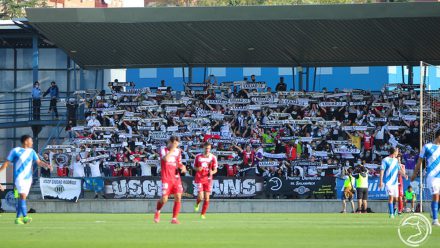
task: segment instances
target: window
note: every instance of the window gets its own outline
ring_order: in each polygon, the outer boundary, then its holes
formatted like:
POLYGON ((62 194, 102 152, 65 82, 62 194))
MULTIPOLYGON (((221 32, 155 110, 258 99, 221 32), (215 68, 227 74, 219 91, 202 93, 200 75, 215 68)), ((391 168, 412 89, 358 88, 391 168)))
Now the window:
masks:
MULTIPOLYGON (((173 73, 175 78, 183 77, 183 72, 182 67, 178 67, 174 68, 174 73, 173 73)), ((189 76, 189 72, 188 67, 184 67, 184 70, 185 78, 189 76)))
POLYGON ((208 76, 211 75, 213 75, 217 77, 225 77, 226 75, 226 68, 224 67, 211 67, 213 68, 208 68, 208 76))
POLYGON ((244 67, 243 70, 243 76, 249 76, 253 75, 257 76, 261 76, 261 68, 259 67, 244 67))
MULTIPOLYGON (((292 76, 292 67, 280 67, 279 66, 278 71, 279 76, 292 76)), ((296 76, 296 68, 294 68, 294 73, 296 76)))
POLYGON ((139 69, 139 78, 157 78, 157 69, 155 68, 143 68, 139 69))
POLYGON ((369 74, 369 67, 350 67, 350 74, 369 74))
POLYGON ((317 69, 317 75, 332 75, 333 73, 333 68, 331 67, 320 67, 318 68, 317 69))

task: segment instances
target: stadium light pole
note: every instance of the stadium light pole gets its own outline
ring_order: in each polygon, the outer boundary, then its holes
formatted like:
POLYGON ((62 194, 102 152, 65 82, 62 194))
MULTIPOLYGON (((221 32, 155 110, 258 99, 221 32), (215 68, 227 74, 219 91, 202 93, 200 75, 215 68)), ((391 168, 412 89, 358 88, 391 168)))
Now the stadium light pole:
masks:
MULTIPOLYGON (((423 76, 423 71, 422 69, 423 65, 423 61, 420 61, 420 123, 419 144, 419 151, 421 151, 423 147, 423 125, 424 127, 423 121, 424 123, 423 116, 423 87, 423 81, 424 83, 423 76)), ((422 174, 423 170, 421 165, 420 168, 419 174, 420 178, 420 212, 423 212, 423 176, 422 174)))

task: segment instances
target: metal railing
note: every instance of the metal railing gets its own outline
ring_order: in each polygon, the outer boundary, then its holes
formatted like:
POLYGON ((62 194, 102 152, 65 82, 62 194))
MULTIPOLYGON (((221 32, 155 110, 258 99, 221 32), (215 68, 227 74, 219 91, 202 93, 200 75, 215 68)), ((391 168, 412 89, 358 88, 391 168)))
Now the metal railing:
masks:
MULTIPOLYGON (((32 98, 21 98, 23 99, 5 100, 0 100, 0 123, 21 121, 42 120, 54 120, 56 116, 54 112, 49 112, 50 108, 50 99, 41 99, 40 113, 39 118, 35 118, 38 116, 34 116, 32 98)), ((58 101, 57 104, 57 111, 59 117, 65 118, 67 111, 65 104, 58 101)))

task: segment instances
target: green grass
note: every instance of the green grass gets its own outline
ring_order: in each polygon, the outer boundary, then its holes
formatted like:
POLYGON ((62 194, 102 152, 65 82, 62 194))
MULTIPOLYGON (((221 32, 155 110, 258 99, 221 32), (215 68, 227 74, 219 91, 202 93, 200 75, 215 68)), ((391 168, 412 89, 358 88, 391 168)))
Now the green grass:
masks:
MULTIPOLYGON (((212 214, 208 213, 206 220, 201 221, 197 214, 180 214, 181 225, 170 225, 170 214, 163 213, 162 222, 158 224, 153 224, 153 214, 33 214, 33 222, 29 225, 14 225, 14 214, 2 214, 0 218, 0 247, 5 248, 21 247, 30 248, 77 248, 116 247, 121 248, 140 247, 144 248, 155 247, 187 247, 196 248, 227 247, 252 248, 263 247, 267 248, 284 247, 377 247, 404 247, 397 235, 397 228, 400 218, 391 220, 384 214, 212 214)), ((440 228, 434 228, 432 235, 423 247, 439 247, 440 241, 440 228)))

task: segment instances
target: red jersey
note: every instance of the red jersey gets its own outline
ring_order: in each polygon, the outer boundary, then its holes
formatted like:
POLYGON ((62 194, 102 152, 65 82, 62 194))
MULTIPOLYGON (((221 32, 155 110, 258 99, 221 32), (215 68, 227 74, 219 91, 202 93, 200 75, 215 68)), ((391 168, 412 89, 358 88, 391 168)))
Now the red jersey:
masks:
POLYGON ((124 153, 118 153, 116 156, 116 161, 119 162, 124 162, 125 157, 126 159, 126 154, 124 153))
POLYGON ((133 161, 134 162, 140 162, 141 160, 142 159, 138 156, 135 155, 139 155, 142 153, 138 152, 129 152, 131 153, 129 154, 134 156, 133 161))
POLYGON ((243 163, 246 167, 249 163, 253 163, 254 159, 254 151, 251 151, 249 152, 245 150, 244 152, 243 150, 243 163))
POLYGON ((364 135, 363 140, 364 138, 364 146, 365 150, 371 150, 373 145, 373 137, 370 135, 364 135))
POLYGON ((293 147, 288 147, 288 150, 287 148, 289 158, 287 158, 291 161, 296 160, 297 158, 297 151, 296 146, 291 146, 293 147))
POLYGON ((163 147, 165 148, 162 148, 160 153, 161 163, 161 177, 162 181, 173 181, 177 179, 180 179, 180 175, 177 171, 177 170, 180 166, 181 162, 181 150, 176 148, 172 155, 168 157, 168 161, 164 160, 165 156, 169 153, 169 149, 167 147, 163 147))
POLYGON ((129 167, 123 167, 122 174, 124 177, 131 177, 131 168, 129 167))
POLYGON ((205 133, 203 141, 205 142, 209 140, 210 139, 219 139, 222 137, 219 135, 214 135, 208 134, 210 135, 206 134, 205 133))
POLYGON ((207 157, 206 158, 204 154, 199 154, 195 156, 194 164, 194 168, 198 168, 202 167, 202 168, 201 172, 196 170, 195 181, 197 183, 203 183, 208 182, 208 180, 213 178, 209 178, 209 171, 211 170, 215 170, 217 167, 217 159, 215 155, 211 154, 207 157))
POLYGON ((225 165, 227 170, 227 176, 230 177, 234 177, 237 173, 237 166, 235 165, 225 165))

